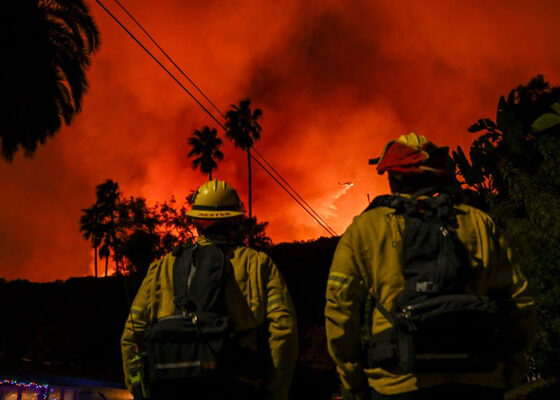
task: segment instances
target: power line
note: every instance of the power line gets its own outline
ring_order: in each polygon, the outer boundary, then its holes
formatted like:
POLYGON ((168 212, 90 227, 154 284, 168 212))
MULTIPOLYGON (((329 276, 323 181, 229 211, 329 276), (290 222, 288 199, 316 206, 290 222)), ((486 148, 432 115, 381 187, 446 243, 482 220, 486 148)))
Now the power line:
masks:
POLYGON ((171 63, 188 81, 206 100, 225 120, 226 117, 222 112, 212 101, 204 92, 183 70, 168 54, 159 44, 149 33, 143 26, 125 6, 118 0, 113 1, 122 9, 150 40, 162 53, 171 63))
POLYGON ((139 41, 133 33, 129 31, 119 19, 99 0, 95 1, 103 8, 106 13, 110 15, 125 32, 147 53, 168 75, 190 96, 211 118, 221 127, 225 130, 225 126, 198 100, 156 57, 139 41))
MULTIPOLYGON (((326 222, 299 194, 264 157, 264 156, 253 147, 255 151, 262 159, 295 194, 292 194, 281 181, 277 178, 252 154, 251 157, 278 185, 288 193, 297 204, 301 207, 324 229, 332 236, 337 236, 337 233, 326 222)), ((95 0, 103 9, 160 67, 207 113, 223 130, 227 132, 225 125, 218 120, 164 65, 160 62, 158 58, 145 47, 140 41, 100 0, 95 0)), ((188 76, 170 57, 136 19, 118 0, 114 0, 119 6, 140 28, 146 35, 167 58, 173 65, 203 96, 217 111, 224 119, 226 117, 194 82, 188 76)))
MULTIPOLYGON (((110 12, 106 6, 99 0, 95 0, 121 27, 171 78, 209 115, 225 132, 226 130, 225 126, 205 107, 198 100, 149 50, 135 37, 114 14, 110 12)), ((336 236, 336 233, 330 226, 326 227, 322 222, 317 219, 316 215, 327 224, 323 219, 299 194, 295 189, 288 184, 290 188, 307 206, 315 215, 314 215, 276 178, 268 171, 266 167, 253 156, 253 158, 261 168, 271 176, 295 201, 299 205, 319 223, 331 236, 336 236)), ((204 93, 168 55, 134 17, 118 0, 114 0, 125 12, 140 28, 152 41, 156 46, 184 76, 210 103, 224 117, 224 115, 204 93)), ((259 152, 258 154, 265 161, 284 182, 288 183, 271 165, 259 152)))
POLYGON ((271 172, 267 170, 261 162, 251 154, 251 158, 266 172, 268 173, 270 177, 276 181, 290 196, 295 201, 324 229, 332 236, 336 236, 336 232, 329 230, 329 227, 326 226, 317 218, 305 207, 303 205, 291 192, 286 189, 281 183, 271 172))
POLYGON ((285 185, 289 187, 302 203, 306 205, 315 215, 318 218, 327 226, 330 231, 329 233, 334 236, 338 235, 336 232, 319 213, 314 210, 311 205, 308 204, 299 194, 283 177, 266 159, 253 145, 253 150, 280 179, 285 185))

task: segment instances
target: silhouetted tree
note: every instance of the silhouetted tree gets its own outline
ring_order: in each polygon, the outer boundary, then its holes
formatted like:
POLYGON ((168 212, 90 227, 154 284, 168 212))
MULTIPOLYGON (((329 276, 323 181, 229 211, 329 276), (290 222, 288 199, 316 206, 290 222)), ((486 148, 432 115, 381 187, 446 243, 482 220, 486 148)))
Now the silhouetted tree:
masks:
POLYGON ((116 238, 113 256, 116 262, 120 264, 126 258, 129 263, 127 270, 137 272, 144 275, 146 274, 149 264, 159 256, 159 245, 160 239, 156 232, 156 228, 159 221, 153 209, 147 206, 144 198, 140 198, 130 197, 130 198, 120 201, 117 207, 116 234, 116 238))
POLYGON ((186 214, 187 210, 185 205, 192 196, 187 196, 184 204, 177 208, 177 202, 173 196, 170 201, 156 206, 156 212, 158 220, 157 230, 160 237, 160 241, 161 253, 164 254, 170 251, 179 244, 192 240, 194 236, 193 227, 186 214))
POLYGON ((3 53, 3 60, 0 64, 0 79, 2 90, 0 109, 0 143, 2 156, 10 162, 20 147, 26 156, 31 156, 36 150, 38 143, 43 144, 60 129, 62 122, 70 124, 73 118, 81 109, 82 97, 87 88, 86 69, 90 63, 90 55, 97 49, 99 42, 98 31, 84 0, 19 0, 2 2, 3 18, 0 27, 0 42, 3 53))
POLYGON ((226 136, 233 141, 235 146, 247 152, 248 176, 248 217, 252 218, 252 180, 251 157, 251 148, 256 140, 260 140, 261 127, 257 120, 262 116, 262 111, 258 108, 252 111, 250 105, 251 102, 248 98, 240 101, 239 106, 232 105, 232 109, 226 113, 226 136))
POLYGON ((108 273, 108 260, 110 256, 115 262, 116 273, 119 274, 123 271, 134 272, 139 276, 143 276, 151 262, 169 252, 179 244, 192 240, 193 236, 192 226, 187 217, 187 200, 179 207, 174 197, 168 202, 149 207, 143 197, 135 197, 121 198, 118 184, 110 179, 96 187, 96 203, 88 209, 83 210, 84 214, 80 217, 80 229, 87 240, 91 239, 93 244, 98 246, 99 257, 105 258, 105 277, 108 273))
POLYGON ((145 276, 151 263, 158 258, 158 252, 159 238, 155 233, 151 233, 147 231, 138 229, 133 231, 130 235, 127 235, 121 245, 121 250, 123 257, 126 257, 130 264, 128 268, 129 272, 135 272, 141 276, 145 276))
POLYGON ((532 287, 537 304, 539 323, 536 342, 532 351, 536 372, 542 376, 560 376, 560 288, 557 283, 560 273, 560 163, 560 87, 551 87, 542 76, 538 76, 525 85, 520 86, 499 100, 496 120, 480 119, 468 129, 472 132, 483 132, 470 148, 470 162, 459 147, 453 156, 468 191, 469 198, 486 209, 501 228, 515 251, 532 287))
POLYGON ((192 136, 189 138, 188 143, 192 148, 187 157, 195 157, 192 161, 192 165, 193 169, 200 168, 201 172, 209 175, 209 180, 212 180, 212 171, 217 168, 217 164, 216 160, 223 160, 223 153, 218 149, 222 144, 222 140, 217 137, 217 130, 206 126, 200 130, 195 130, 192 136))
POLYGON ((124 268, 130 272, 134 272, 140 276, 144 276, 151 262, 173 250, 178 244, 185 243, 193 238, 192 226, 189 222, 186 213, 186 207, 183 203, 178 209, 174 198, 167 202, 150 207, 146 205, 146 199, 131 197, 120 202, 117 223, 117 241, 118 245, 115 250, 118 260, 128 263, 124 268))
POLYGON ((265 230, 268 225, 268 221, 258 223, 256 217, 250 217, 243 216, 241 222, 239 232, 239 236, 243 244, 250 246, 258 250, 267 250, 272 244, 272 240, 267 235, 265 230))
POLYGON ((108 243, 103 243, 99 250, 99 257, 103 259, 104 257, 105 261, 105 277, 109 276, 108 275, 108 265, 110 254, 110 249, 108 243))
POLYGON ((105 259, 105 276, 108 276, 108 261, 109 257, 114 250, 117 237, 117 226, 116 221, 120 196, 118 183, 109 179, 96 187, 96 202, 89 208, 82 210, 83 214, 80 219, 80 230, 86 239, 91 239, 94 247, 94 251, 95 273, 97 278, 97 256, 105 259))
POLYGON ((94 251, 95 276, 98 277, 97 257, 105 258, 105 277, 108 273, 108 258, 116 240, 116 226, 115 221, 120 194, 118 184, 110 179, 96 187, 96 202, 89 208, 82 210, 83 214, 80 219, 80 230, 86 239, 91 239, 94 251))
POLYGON ((103 233, 102 230, 100 211, 96 204, 88 209, 81 209, 85 213, 80 218, 80 230, 86 240, 91 240, 94 251, 94 263, 95 277, 98 278, 98 249, 101 243, 103 233))
POLYGON ((112 252, 115 262, 117 274, 119 269, 118 257, 116 257, 117 252, 115 251, 118 246, 117 231, 118 206, 120 201, 119 184, 109 179, 96 187, 97 205, 101 211, 102 219, 103 244, 101 249, 106 261, 105 276, 108 274, 108 258, 112 252))

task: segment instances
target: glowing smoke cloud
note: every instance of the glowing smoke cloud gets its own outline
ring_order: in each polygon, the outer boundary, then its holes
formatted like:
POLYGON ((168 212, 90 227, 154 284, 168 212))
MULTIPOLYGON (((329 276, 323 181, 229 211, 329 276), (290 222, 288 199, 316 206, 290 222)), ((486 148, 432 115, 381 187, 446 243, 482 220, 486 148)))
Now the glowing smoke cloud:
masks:
MULTIPOLYGON (((341 0, 201 2, 193 0, 125 1, 145 26, 223 111, 247 95, 263 112, 263 135, 257 147, 310 204, 323 213, 338 234, 367 206, 367 192, 373 197, 388 191, 386 176, 378 176, 366 161, 378 155, 387 141, 411 130, 427 136, 437 144, 468 148, 474 137, 466 128, 478 118, 494 117, 499 96, 541 72, 555 85, 560 77, 560 55, 557 51, 559 0, 532 2, 513 0, 454 2, 441 0, 396 2, 361 0, 346 2, 341 0), (335 184, 348 179, 358 184, 352 190, 335 184)), ((0 180, 3 195, 0 199, 0 278, 24 278, 43 281, 82 275, 90 272, 91 246, 79 233, 80 210, 93 205, 95 186, 109 178, 119 182, 124 195, 144 196, 150 204, 167 200, 173 194, 180 200, 206 179, 189 165, 186 141, 193 131, 212 122, 122 31, 101 9, 92 5, 91 9, 102 34, 102 45, 89 70, 90 87, 81 112, 72 125, 44 145, 31 160, 19 156, 10 164, 0 162, 0 180)), ((255 215, 269 223, 267 232, 275 242, 310 239, 327 234, 265 174, 254 165, 253 190, 255 215)), ((222 149, 226 157, 214 174, 235 186, 246 203, 247 195, 246 155, 227 142, 222 149)))

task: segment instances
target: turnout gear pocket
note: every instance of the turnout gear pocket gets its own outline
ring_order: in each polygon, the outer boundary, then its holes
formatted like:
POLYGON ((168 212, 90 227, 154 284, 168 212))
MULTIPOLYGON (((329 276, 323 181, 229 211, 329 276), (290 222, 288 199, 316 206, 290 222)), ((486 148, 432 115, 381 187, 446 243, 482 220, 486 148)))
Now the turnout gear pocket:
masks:
POLYGON ((372 336, 368 344, 368 364, 371 368, 380 367, 389 370, 396 370, 403 373, 416 372, 475 372, 490 371, 496 368, 500 357, 499 351, 500 345, 496 320, 497 308, 485 299, 464 295, 457 299, 449 298, 445 299, 437 298, 391 313, 395 326, 372 336))
POLYGON ((151 383, 188 378, 193 378, 216 375, 221 372, 220 368, 224 351, 231 327, 228 317, 220 317, 211 313, 199 313, 198 316, 192 315, 176 315, 159 320, 146 330, 145 340, 146 344, 148 378, 151 383))
POLYGON ((498 356, 497 349, 499 344, 497 330, 497 307, 487 298, 483 298, 470 295, 446 295, 419 302, 393 311, 400 346, 406 346, 407 350, 400 349, 401 359, 401 366, 404 371, 428 372, 449 371, 459 372, 482 371, 492 370, 497 366, 498 356))

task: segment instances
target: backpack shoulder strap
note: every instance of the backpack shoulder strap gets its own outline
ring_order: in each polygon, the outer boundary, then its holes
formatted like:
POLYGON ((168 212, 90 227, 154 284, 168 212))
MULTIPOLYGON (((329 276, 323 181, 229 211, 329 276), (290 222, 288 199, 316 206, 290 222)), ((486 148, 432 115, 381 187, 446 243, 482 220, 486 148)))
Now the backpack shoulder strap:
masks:
POLYGON ((387 207, 395 209, 399 213, 403 211, 406 203, 408 199, 400 196, 392 195, 382 195, 376 197, 363 212, 366 212, 372 209, 379 207, 387 207))
POLYGON ((192 257, 195 269, 188 279, 187 285, 187 295, 189 303, 194 309, 189 311, 212 312, 222 313, 225 305, 223 297, 224 273, 224 269, 225 260, 224 251, 217 245, 213 243, 207 246, 199 246, 192 257))
POLYGON ((222 287, 224 282, 224 270, 225 256, 221 246, 214 243, 203 246, 186 243, 177 254, 173 270, 173 281, 176 311, 193 312, 212 312, 221 310, 222 287))
POLYGON ((175 262, 173 268, 173 278, 174 294, 176 310, 184 310, 188 303, 187 292, 187 280, 192 268, 192 266, 195 250, 198 246, 188 243, 182 246, 181 246, 174 251, 174 255, 176 256, 175 262))
POLYGON ((425 202, 429 207, 434 217, 435 217, 441 220, 446 220, 453 215, 454 209, 452 200, 448 194, 443 193, 431 198, 426 199, 425 202))

